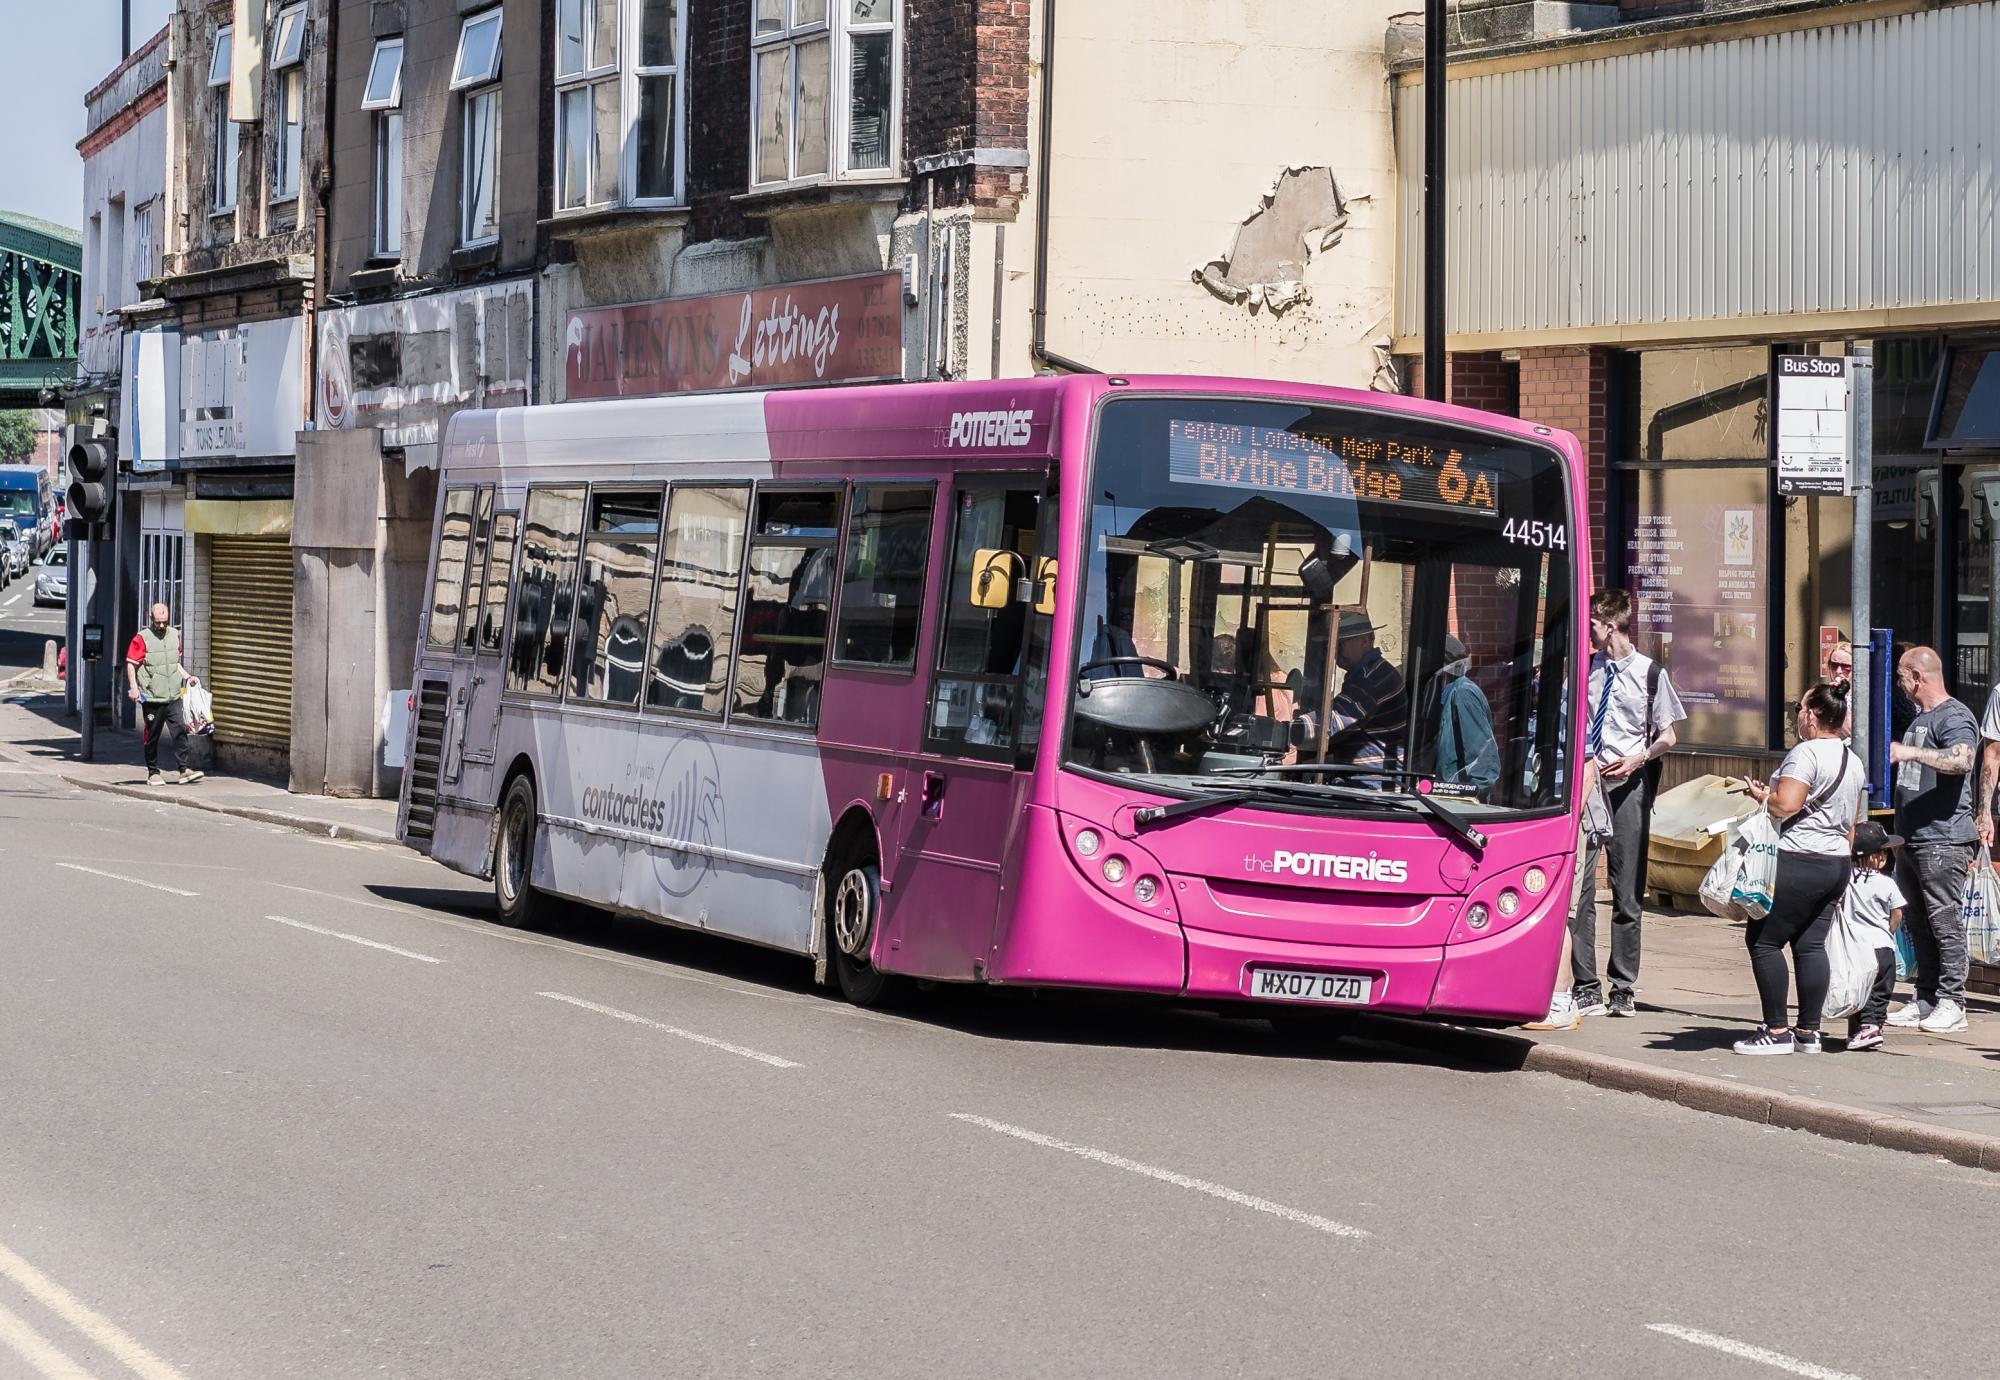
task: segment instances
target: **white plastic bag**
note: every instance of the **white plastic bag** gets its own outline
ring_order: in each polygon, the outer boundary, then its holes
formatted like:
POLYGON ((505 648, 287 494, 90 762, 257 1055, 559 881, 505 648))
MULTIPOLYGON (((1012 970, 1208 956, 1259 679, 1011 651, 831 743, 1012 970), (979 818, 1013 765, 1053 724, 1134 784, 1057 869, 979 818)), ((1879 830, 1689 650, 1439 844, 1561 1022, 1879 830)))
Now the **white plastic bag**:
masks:
POLYGON ((1704 906, 1719 917, 1745 921, 1763 918, 1771 908, 1777 861, 1778 832, 1765 810, 1744 819, 1724 853, 1711 867, 1699 889, 1704 906))
POLYGON ((212 696, 203 685, 190 681, 184 685, 182 693, 183 715, 189 732, 208 735, 214 728, 212 696))
POLYGON ((1996 875, 1988 848, 1982 846, 1968 876, 1961 900, 1961 910, 1971 959, 1986 964, 2000 963, 2000 909, 2000 875, 1996 875))
POLYGON ((1830 970, 1830 983, 1823 1013, 1828 1020, 1853 1016, 1866 1003, 1878 972, 1877 946, 1879 942, 1879 932, 1854 920, 1844 897, 1837 906, 1826 944, 1830 970))

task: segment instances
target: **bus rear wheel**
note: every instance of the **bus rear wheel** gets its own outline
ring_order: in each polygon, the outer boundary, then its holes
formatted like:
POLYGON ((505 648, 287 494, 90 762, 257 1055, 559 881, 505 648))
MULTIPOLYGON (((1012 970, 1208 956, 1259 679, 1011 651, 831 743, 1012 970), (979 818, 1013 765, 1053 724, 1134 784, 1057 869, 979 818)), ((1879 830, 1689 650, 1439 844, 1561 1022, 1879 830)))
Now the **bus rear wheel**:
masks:
POLYGON ((826 918, 827 951, 837 985, 846 1001, 865 1007, 880 1004, 891 989, 891 977, 869 963, 880 906, 880 871, 872 858, 849 857, 828 871, 829 895, 826 918))
POLYGON ((524 774, 512 779, 501 803, 494 863, 494 880, 498 923, 515 928, 535 928, 546 918, 550 902, 532 883, 532 864, 537 817, 536 795, 532 779, 524 774))

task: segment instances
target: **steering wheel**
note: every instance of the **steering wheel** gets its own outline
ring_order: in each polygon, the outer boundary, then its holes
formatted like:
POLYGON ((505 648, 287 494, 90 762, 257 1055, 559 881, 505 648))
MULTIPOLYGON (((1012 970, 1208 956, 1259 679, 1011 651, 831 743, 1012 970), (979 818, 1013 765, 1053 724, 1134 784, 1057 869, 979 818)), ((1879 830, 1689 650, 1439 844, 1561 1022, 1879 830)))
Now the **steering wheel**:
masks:
POLYGON ((1077 672, 1079 676, 1096 669, 1125 665, 1135 665, 1161 671, 1165 680, 1174 681, 1179 679, 1179 671, 1173 664, 1157 658, 1134 655, 1101 658, 1079 665, 1077 672))

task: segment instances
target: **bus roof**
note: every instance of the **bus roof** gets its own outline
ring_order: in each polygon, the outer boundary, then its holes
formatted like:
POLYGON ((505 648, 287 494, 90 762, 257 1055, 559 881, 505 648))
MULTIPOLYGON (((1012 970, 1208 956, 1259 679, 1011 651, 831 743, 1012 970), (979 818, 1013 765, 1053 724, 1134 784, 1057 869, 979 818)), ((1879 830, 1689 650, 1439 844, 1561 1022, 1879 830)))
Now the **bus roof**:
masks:
POLYGON ((642 463, 730 464, 936 460, 967 468, 1050 459, 1060 448, 1065 414, 1085 415, 1100 396, 1120 391, 1249 397, 1389 411, 1508 434, 1580 457, 1574 438, 1535 423, 1389 393, 1278 381, 1179 375, 1054 375, 1031 378, 962 382, 902 383, 589 401, 459 413, 449 420, 443 459, 446 469, 490 467, 503 455, 508 463, 603 466, 642 463))

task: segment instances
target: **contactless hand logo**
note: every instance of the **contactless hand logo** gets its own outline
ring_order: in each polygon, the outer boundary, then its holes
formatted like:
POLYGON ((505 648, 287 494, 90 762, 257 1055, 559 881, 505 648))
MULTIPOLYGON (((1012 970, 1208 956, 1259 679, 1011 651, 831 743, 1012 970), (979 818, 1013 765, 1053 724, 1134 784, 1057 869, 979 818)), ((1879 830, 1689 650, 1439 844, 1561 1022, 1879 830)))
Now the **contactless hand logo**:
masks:
POLYGON ((714 867, 716 852, 727 848, 726 818, 719 763, 709 742, 693 737, 675 744, 660 764, 653 793, 662 817, 658 832, 665 845, 654 852, 655 877, 665 895, 683 899, 702 885, 714 867))

